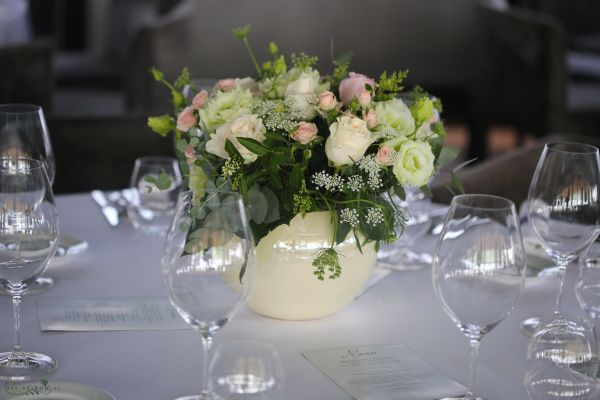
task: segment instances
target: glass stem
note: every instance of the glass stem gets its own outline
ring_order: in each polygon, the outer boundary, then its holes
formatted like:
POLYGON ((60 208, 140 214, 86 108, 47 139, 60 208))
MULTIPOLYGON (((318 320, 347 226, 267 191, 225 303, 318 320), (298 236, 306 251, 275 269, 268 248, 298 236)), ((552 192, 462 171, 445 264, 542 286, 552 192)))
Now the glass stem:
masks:
POLYGON ((470 350, 469 368, 468 387, 468 391, 466 399, 475 399, 475 378, 476 362, 480 343, 480 339, 471 339, 470 344, 471 352, 470 350))
POLYGON ((556 264, 558 264, 558 268, 559 288, 558 293, 556 299, 554 314, 556 315, 560 315, 562 300, 563 291, 565 276, 566 268, 569 262, 560 261, 556 264))
POLYGON ((14 337, 13 356, 16 356, 16 354, 21 352, 21 324, 20 311, 21 295, 13 295, 12 299, 14 318, 14 337))
POLYGON ((208 372, 210 351, 212 345, 213 339, 211 334, 205 331, 202 335, 203 354, 202 367, 202 394, 208 394, 209 392, 208 372))

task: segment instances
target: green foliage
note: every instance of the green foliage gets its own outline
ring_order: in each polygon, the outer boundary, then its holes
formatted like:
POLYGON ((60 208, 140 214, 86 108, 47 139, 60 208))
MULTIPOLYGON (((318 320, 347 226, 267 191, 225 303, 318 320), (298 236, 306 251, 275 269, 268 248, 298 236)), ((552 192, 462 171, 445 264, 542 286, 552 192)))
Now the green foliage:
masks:
POLYGON ((311 69, 318 61, 318 56, 310 56, 303 52, 299 54, 292 53, 291 58, 293 67, 303 70, 311 69))
POLYGON ((374 100, 377 101, 384 101, 392 99, 400 92, 403 90, 403 82, 408 75, 408 70, 403 71, 395 71, 388 77, 386 70, 381 74, 378 85, 374 100))
POLYGON ((459 154, 461 149, 456 147, 443 147, 436 160, 436 166, 438 169, 450 163, 456 159, 459 154))
POLYGON ((320 281, 324 280, 326 276, 330 279, 334 279, 338 278, 341 274, 341 267, 339 261, 339 256, 337 252, 334 248, 326 248, 320 250, 317 255, 312 264, 315 269, 313 273, 320 281))
MULTIPOLYGON (((168 82, 165 78, 163 73, 154 67, 150 67, 150 72, 154 79, 168 87, 170 89, 172 97, 172 101, 175 107, 176 111, 182 109, 186 104, 185 97, 181 91, 176 87, 168 82)), ((185 67, 181 74, 176 81, 184 82, 186 74, 189 81, 189 71, 185 67)))
POLYGON ((251 31, 251 26, 252 25, 248 24, 247 25, 239 27, 233 28, 232 31, 232 35, 236 38, 243 40, 247 39, 251 31))
POLYGON ((164 137, 166 137, 170 132, 175 131, 176 127, 175 120, 171 116, 167 115, 163 115, 161 116, 149 117, 147 121, 147 125, 156 133, 164 137))
POLYGON ((237 138, 238 142, 249 150, 256 155, 261 156, 268 154, 270 151, 270 149, 260 142, 254 139, 250 138, 239 137, 237 138))
POLYGON ((349 72, 349 67, 350 63, 349 62, 345 62, 336 66, 333 72, 333 78, 335 83, 337 84, 347 76, 349 72))
POLYGON ((274 56, 276 56, 277 55, 279 51, 278 47, 275 43, 271 41, 269 44, 268 49, 269 53, 274 56))
POLYGON ((167 190, 171 187, 172 183, 172 177, 163 171, 158 176, 146 175, 144 178, 145 181, 150 184, 147 189, 148 193, 152 192, 154 186, 162 191, 167 190))
POLYGON ((190 75, 189 70, 186 66, 182 71, 180 75, 176 80, 174 83, 174 87, 178 89, 182 89, 187 85, 190 83, 190 75))

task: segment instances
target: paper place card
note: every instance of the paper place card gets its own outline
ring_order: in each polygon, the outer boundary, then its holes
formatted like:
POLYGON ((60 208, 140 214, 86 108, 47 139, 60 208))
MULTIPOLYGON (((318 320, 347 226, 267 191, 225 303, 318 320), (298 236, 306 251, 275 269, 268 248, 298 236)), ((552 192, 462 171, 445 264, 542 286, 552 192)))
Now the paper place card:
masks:
POLYGON ((405 400, 432 400, 463 395, 468 391, 465 387, 445 376, 431 367, 428 363, 406 346, 402 345, 390 345, 386 346, 356 347, 342 348, 308 352, 302 353, 305 357, 351 396, 358 400, 386 400, 390 399, 405 400))
POLYGON ((189 328, 167 299, 155 298, 140 298, 130 299, 45 299, 36 302, 41 327, 42 331, 99 331, 122 330, 150 330, 183 329, 189 328))

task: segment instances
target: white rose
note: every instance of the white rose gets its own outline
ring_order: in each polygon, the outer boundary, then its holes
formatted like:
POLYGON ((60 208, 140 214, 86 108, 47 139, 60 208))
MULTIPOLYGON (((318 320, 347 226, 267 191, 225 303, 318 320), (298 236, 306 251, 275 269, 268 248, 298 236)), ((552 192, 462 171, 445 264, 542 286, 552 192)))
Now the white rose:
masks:
POLYGON ((312 120, 317 115, 316 104, 316 91, 319 85, 319 79, 320 79, 318 71, 313 71, 311 72, 302 72, 299 78, 288 85, 285 91, 285 98, 291 100, 295 110, 302 114, 302 118, 305 120, 312 120))
POLYGON ((415 122, 410 110, 401 99, 393 99, 386 101, 377 103, 375 109, 377 120, 377 131, 393 130, 399 134, 405 136, 412 134, 415 129, 415 122))
POLYGON ((239 137, 251 138, 261 142, 266 139, 266 130, 261 119, 254 115, 243 115, 232 122, 221 125, 206 143, 206 151, 228 160, 229 156, 225 149, 226 139, 229 139, 236 148, 244 160, 245 164, 253 163, 257 158, 257 155, 253 153, 245 147, 240 144, 237 139, 239 137))
POLYGON ((361 159, 368 148, 377 138, 367 127, 366 122, 359 118, 354 116, 343 116, 329 126, 330 134, 325 144, 325 151, 328 158, 335 166, 348 165, 353 163, 361 159))
POLYGON ((429 123, 424 123, 417 129, 416 134, 416 138, 419 140, 426 140, 437 135, 436 133, 432 131, 431 126, 429 123))
POLYGON ((393 169, 394 174, 400 184, 406 184, 420 187, 428 184, 430 178, 434 171, 434 165, 435 157, 432 152, 431 147, 427 142, 408 140, 401 145, 395 157, 393 169))
POLYGON ((249 77, 246 77, 241 79, 236 77, 235 82, 235 86, 243 90, 248 90, 252 93, 258 91, 258 84, 253 78, 249 77))

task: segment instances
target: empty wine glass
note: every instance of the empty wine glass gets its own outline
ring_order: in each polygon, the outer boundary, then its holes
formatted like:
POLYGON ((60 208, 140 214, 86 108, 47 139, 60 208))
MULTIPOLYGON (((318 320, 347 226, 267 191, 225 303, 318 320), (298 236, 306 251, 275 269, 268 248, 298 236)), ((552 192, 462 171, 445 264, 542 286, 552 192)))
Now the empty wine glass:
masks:
POLYGON ((201 335, 203 346, 203 386, 201 395, 181 398, 188 400, 218 399, 210 389, 207 371, 209 352, 213 339, 213 335, 227 323, 245 302, 254 279, 255 261, 254 245, 242 200, 238 193, 226 191, 208 193, 201 199, 195 198, 192 192, 184 192, 180 195, 174 218, 167 235, 162 261, 162 268, 171 302, 184 320, 201 335))
POLYGON ((413 251, 410 247, 426 234, 431 225, 431 219, 429 213, 431 209, 431 200, 425 196, 420 189, 412 187, 406 187, 406 197, 403 201, 397 198, 392 199, 399 208, 404 211, 405 217, 405 226, 403 231, 396 232, 400 237, 392 244, 382 244, 378 253, 378 266, 395 270, 414 270, 423 268, 431 265, 431 255, 424 253, 420 253, 413 251))
POLYGON ((475 377, 475 362, 480 342, 484 335, 501 322, 517 304, 524 282, 524 249, 515 206, 510 200, 499 197, 486 195, 461 195, 453 198, 450 206, 435 250, 433 264, 433 281, 435 292, 445 311, 469 340, 471 347, 469 382, 469 390, 464 399, 475 399, 474 389, 475 377))
POLYGON ((40 161, 21 158, 0 158, 0 284, 11 294, 15 321, 15 342, 12 352, 0 353, 0 379, 14 381, 35 379, 48 374, 56 367, 56 362, 46 355, 22 351, 20 341, 20 305, 23 294, 48 265, 56 250, 58 238, 58 215, 49 181, 43 165, 40 161))
MULTIPOLYGON (((53 184, 55 176, 55 160, 47 126, 42 108, 38 106, 29 104, 0 104, 0 157, 21 157, 35 159, 43 162, 51 185, 53 184)), ((40 292, 50 288, 53 284, 52 278, 40 276, 30 286, 27 294, 40 292)))
MULTIPOLYGON (((565 320, 560 312, 564 278, 566 267, 594 240, 600 221, 600 159, 598 149, 591 145, 575 143, 551 143, 546 145, 536 168, 529 192, 529 222, 547 254, 555 261, 559 269, 559 288, 554 310, 553 320, 565 320)), ((534 333, 540 326, 540 319, 533 317, 522 322, 522 328, 527 332, 534 333)), ((562 321, 557 324, 569 328, 562 321)))
POLYGON ((129 192, 131 197, 127 204, 127 214, 133 226, 144 233, 152 235, 163 235, 169 227, 175 208, 182 181, 179 165, 176 159, 169 157, 143 157, 136 159, 131 179, 129 192))
POLYGON ((272 345, 262 342, 239 340, 222 345, 217 348, 211 362, 210 368, 211 386, 216 395, 229 399, 281 400, 284 381, 283 370, 278 353, 272 345))

